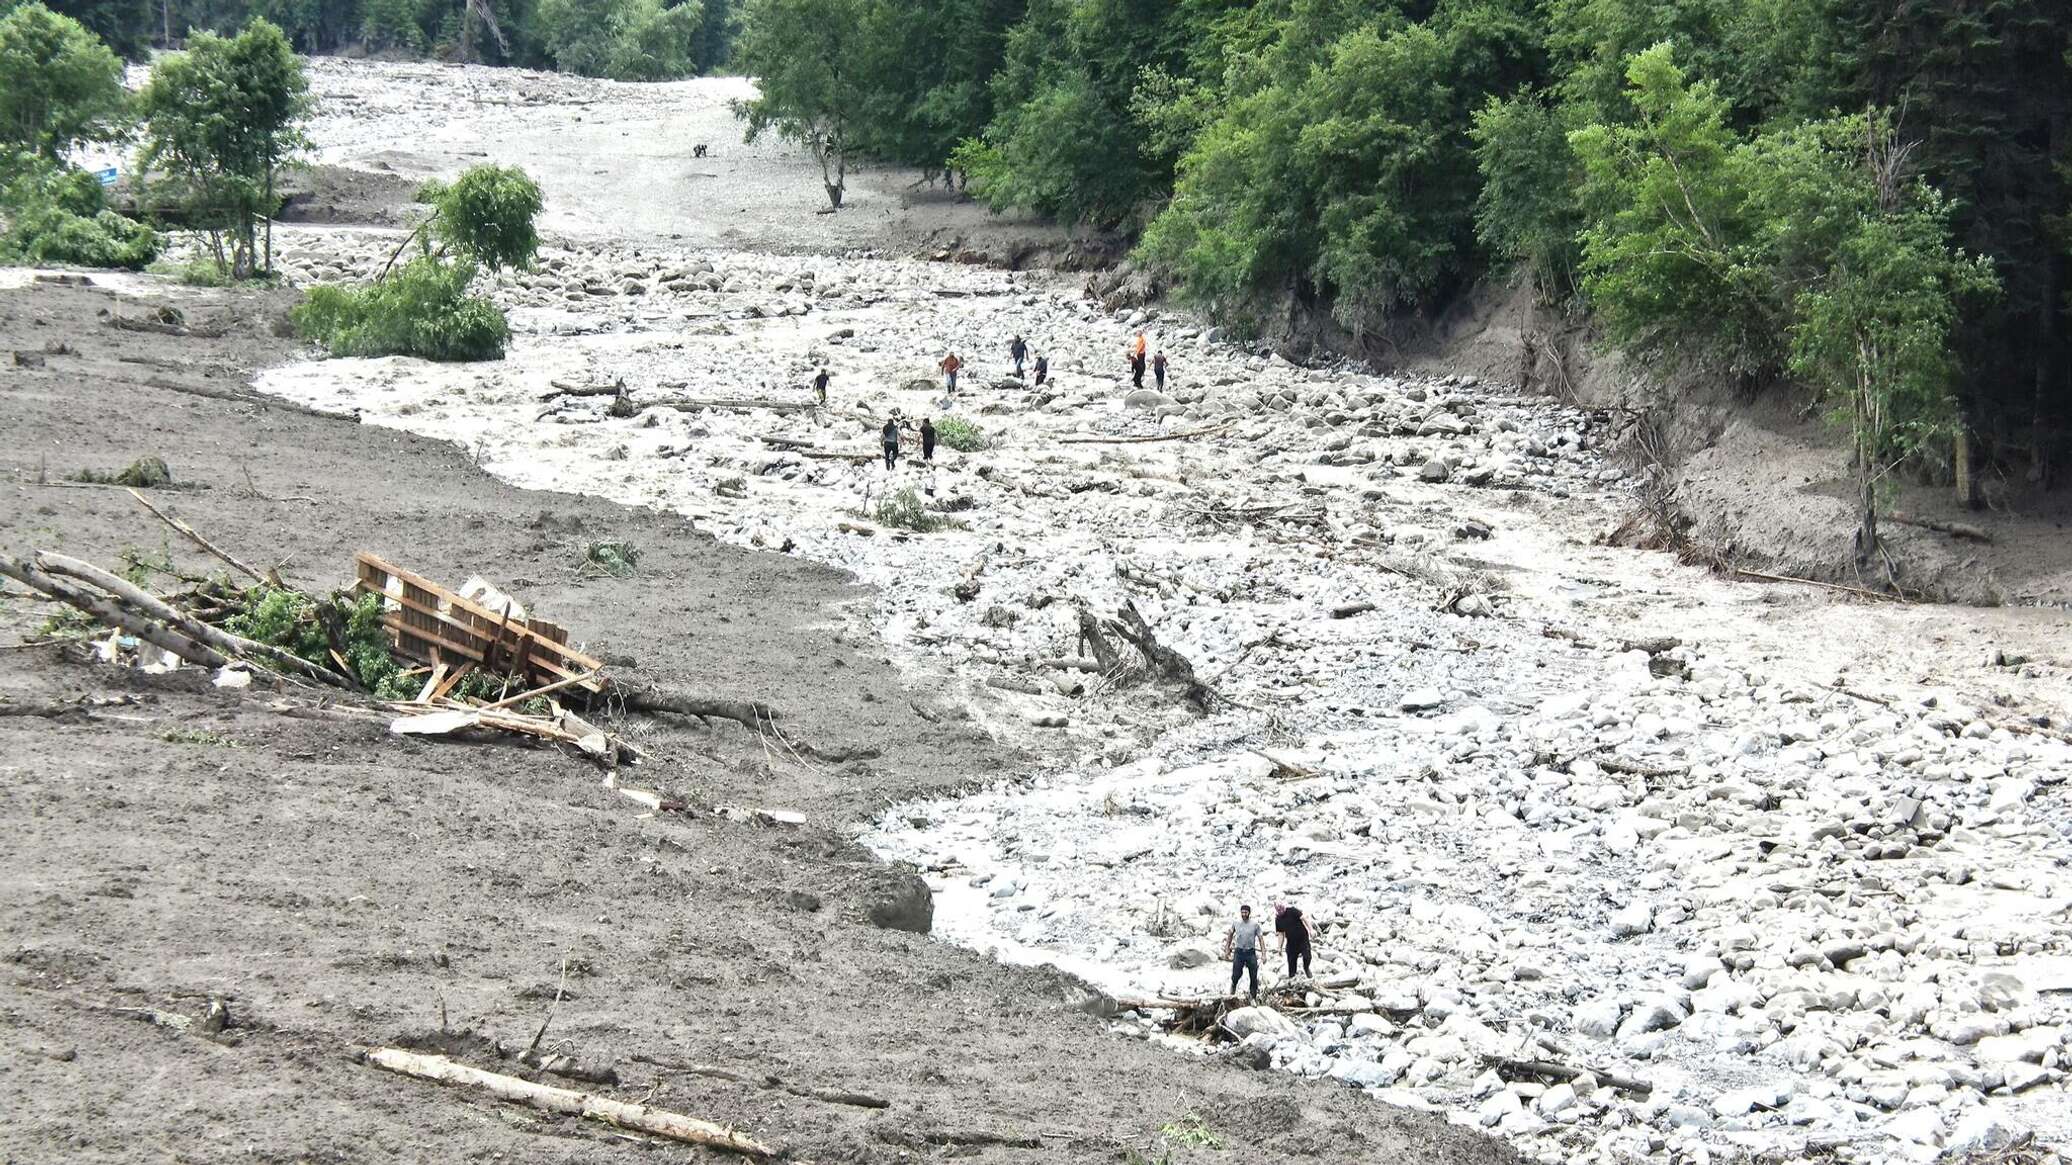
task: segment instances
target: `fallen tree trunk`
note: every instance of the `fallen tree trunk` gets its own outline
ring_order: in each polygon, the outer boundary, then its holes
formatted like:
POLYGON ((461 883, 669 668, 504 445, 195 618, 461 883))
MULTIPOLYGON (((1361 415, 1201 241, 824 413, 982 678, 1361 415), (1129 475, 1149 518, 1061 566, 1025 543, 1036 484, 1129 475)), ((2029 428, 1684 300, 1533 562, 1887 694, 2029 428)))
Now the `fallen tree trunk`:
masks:
POLYGON ((1184 688, 1187 699, 1204 711, 1214 694, 1197 676, 1191 661, 1170 647, 1159 642, 1151 627, 1132 601, 1126 601, 1119 612, 1119 618, 1104 621, 1105 628, 1128 642, 1138 650, 1157 673, 1184 688))
POLYGON ((35 557, 36 565, 51 574, 75 578, 99 588, 138 612, 222 653, 260 660, 270 667, 332 686, 356 691, 359 686, 353 679, 311 663, 280 648, 240 637, 207 624, 175 608, 150 593, 92 564, 53 552, 39 551, 35 557))
POLYGON ((1234 426, 1237 422, 1233 420, 1214 425, 1182 432, 1142 436, 1116 437, 1063 437, 1058 439, 1059 444, 1136 444, 1169 441, 1216 434, 1234 426))
POLYGON ((1980 527, 1965 523, 1944 521, 1910 514, 1903 511, 1896 511, 1888 515, 1888 520, 1898 524, 1920 528, 1946 534, 1959 539, 1988 544, 1993 542, 1992 536, 1980 527))
POLYGON ((575 385, 559 380, 550 381, 551 389, 538 398, 543 401, 559 397, 588 397, 625 395, 626 389, 625 382, 621 379, 610 385, 575 385))
POLYGON ((789 1083, 774 1075, 755 1076, 717 1066, 686 1063, 635 1054, 633 1060, 667 1071, 725 1080, 784 1092, 829 1103, 873 1109, 890 1108, 890 1101, 867 1094, 842 1090, 817 1088, 789 1083))
POLYGON ((0 559, 0 573, 50 597, 77 608, 105 626, 126 631, 192 664, 213 669, 222 667, 229 660, 215 649, 125 609, 112 600, 91 594, 49 576, 32 564, 17 560, 0 559))
POLYGON ((1652 1093, 1652 1083, 1610 1073, 1549 1062, 1516 1060, 1500 1057, 1485 1056, 1484 1060, 1495 1068, 1499 1075, 1508 1079, 1527 1076, 1564 1081, 1572 1081, 1584 1075, 1592 1076, 1601 1083, 1630 1094, 1646 1096, 1652 1093))
POLYGON ((776 1157, 775 1148, 717 1124, 694 1117, 568 1089, 539 1084, 457 1063, 443 1056, 415 1053, 394 1048, 373 1048, 364 1053, 364 1062, 384 1070, 418 1079, 481 1088, 500 1099, 551 1112, 581 1117, 683 1143, 726 1150, 762 1160, 776 1157))
POLYGON ((645 407, 673 408, 682 411, 769 411, 782 413, 814 411, 820 407, 816 402, 744 398, 681 398, 646 402, 645 407))
POLYGON ((718 719, 732 720, 759 732, 776 732, 777 712, 765 704, 752 701, 733 701, 693 695, 648 685, 637 685, 615 680, 606 691, 606 696, 622 703, 627 710, 652 713, 662 712, 693 716, 703 720, 718 719))

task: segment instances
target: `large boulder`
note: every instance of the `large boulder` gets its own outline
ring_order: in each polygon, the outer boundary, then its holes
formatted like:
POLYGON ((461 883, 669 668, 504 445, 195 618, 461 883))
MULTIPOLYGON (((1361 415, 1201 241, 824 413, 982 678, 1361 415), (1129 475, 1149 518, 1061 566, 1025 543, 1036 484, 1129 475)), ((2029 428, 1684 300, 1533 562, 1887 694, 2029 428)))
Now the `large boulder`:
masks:
POLYGON ((1299 1029, 1293 1021, 1269 1007, 1254 1006, 1235 1010, 1227 1014, 1221 1022, 1225 1029, 1240 1040, 1256 1034, 1277 1038, 1299 1034, 1299 1029))
POLYGON ((888 867, 874 878, 864 897, 869 922, 881 928, 927 934, 932 930, 933 912, 932 892, 924 879, 910 868, 888 867))

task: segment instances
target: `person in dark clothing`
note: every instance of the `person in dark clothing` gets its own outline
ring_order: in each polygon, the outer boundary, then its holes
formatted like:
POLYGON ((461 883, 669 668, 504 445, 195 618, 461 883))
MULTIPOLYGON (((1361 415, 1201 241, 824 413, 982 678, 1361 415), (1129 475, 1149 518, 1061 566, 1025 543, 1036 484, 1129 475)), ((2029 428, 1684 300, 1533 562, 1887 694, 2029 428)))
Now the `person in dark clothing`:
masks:
POLYGON ((937 434, 932 422, 932 418, 924 418, 920 428, 921 447, 924 462, 932 462, 933 454, 937 441, 937 434))
POLYGON ((1249 992, 1252 999, 1257 1000, 1259 973, 1257 954, 1262 928, 1252 918, 1251 906, 1245 905, 1240 908, 1240 919, 1226 933, 1224 955, 1231 960, 1231 993, 1235 993, 1241 976, 1249 971, 1249 992))
POLYGON ((1166 356, 1161 349, 1155 355, 1152 362, 1157 387, 1160 391, 1164 390, 1168 361, 1166 356))
POLYGON ((1022 336, 1016 334, 1012 339, 1009 346, 1010 355, 1014 364, 1014 374, 1017 379, 1023 378, 1024 362, 1028 352, 1028 347, 1022 336))
POLYGON ((1132 374, 1133 388, 1143 388, 1143 379, 1146 366, 1146 357, 1141 353, 1135 353, 1130 358, 1130 362, 1132 374))
POLYGON ((1289 978, 1297 976, 1298 960, 1304 977, 1311 974, 1311 945, 1309 928, 1301 911, 1292 904, 1277 907, 1275 924, 1287 961, 1289 978))
POLYGON ((1036 359, 1034 367, 1035 375, 1034 385, 1041 387, 1046 383, 1048 375, 1048 360, 1046 355, 1039 355, 1036 359))
POLYGON ((889 471, 895 468, 900 446, 900 438, 897 418, 887 420, 881 434, 886 467, 889 471))
POLYGON ((827 404, 828 396, 827 392, 830 375, 827 369, 821 368, 813 380, 813 386, 818 403, 823 406, 827 404))

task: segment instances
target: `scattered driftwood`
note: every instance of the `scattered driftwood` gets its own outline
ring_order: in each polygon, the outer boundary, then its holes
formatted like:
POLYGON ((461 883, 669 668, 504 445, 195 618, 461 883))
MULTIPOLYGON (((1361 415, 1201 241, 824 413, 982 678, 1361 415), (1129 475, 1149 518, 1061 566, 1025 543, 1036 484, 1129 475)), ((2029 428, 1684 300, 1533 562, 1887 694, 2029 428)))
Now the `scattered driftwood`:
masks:
POLYGON ((185 523, 166 514, 135 489, 129 489, 129 493, 143 506, 173 529, 192 541, 201 549, 264 585, 269 585, 278 588, 283 586, 278 574, 272 571, 263 573, 217 547, 185 523))
POLYGON ((730 1151, 754 1158, 767 1159, 776 1157, 776 1149, 748 1136, 703 1119, 577 1091, 544 1085, 460 1064, 445 1057, 384 1047, 367 1050, 362 1059, 369 1065, 408 1077, 482 1089, 497 1098, 550 1112, 581 1117, 683 1143, 730 1151))
POLYGON ((621 396, 626 394, 627 390, 624 380, 620 379, 611 384, 593 385, 578 385, 558 380, 550 381, 551 389, 538 398, 543 401, 552 400, 561 397, 584 397, 621 396))
POLYGON ((751 1075, 717 1066, 687 1063, 636 1054, 632 1058, 636 1061, 669 1072, 715 1078, 783 1092, 829 1103, 871 1109, 888 1109, 890 1101, 872 1095, 844 1090, 816 1088, 791 1083, 771 1074, 751 1075))
POLYGON ((1059 444, 1140 444, 1179 440, 1218 434, 1234 426, 1237 420, 1230 420, 1214 425, 1180 432, 1142 436, 1109 437, 1103 436, 1065 437, 1058 438, 1059 444))
POLYGON ((1652 1093, 1652 1083, 1607 1072, 1573 1067, 1550 1062, 1518 1060, 1501 1057, 1485 1056, 1484 1061, 1492 1066, 1500 1076, 1508 1080, 1535 1078, 1570 1082, 1588 1074, 1600 1083, 1630 1094, 1644 1097, 1652 1093))
POLYGON ((357 689, 359 685, 347 676, 316 665, 282 649, 236 636, 192 617, 129 582, 88 563, 59 554, 41 551, 35 554, 35 564, 48 573, 77 579, 99 588, 136 611, 226 655, 257 659, 272 669, 297 675, 334 687, 357 689))
POLYGON ((1887 516, 1887 520, 1898 524, 1925 529, 1945 534, 1955 538, 1989 544, 1993 542, 1992 536, 1982 528, 1971 524, 1934 519, 1901 511, 1896 511, 1887 516))

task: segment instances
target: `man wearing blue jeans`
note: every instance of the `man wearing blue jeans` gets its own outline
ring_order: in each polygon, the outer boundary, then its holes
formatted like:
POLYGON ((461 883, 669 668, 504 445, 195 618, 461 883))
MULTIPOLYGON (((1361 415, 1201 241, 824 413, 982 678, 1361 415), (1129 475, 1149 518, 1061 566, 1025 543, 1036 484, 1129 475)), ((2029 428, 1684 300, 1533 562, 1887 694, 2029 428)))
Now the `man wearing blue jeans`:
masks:
POLYGON ((1249 972, 1249 997, 1256 1002, 1258 994, 1259 967, 1257 955, 1262 928, 1252 917, 1251 906, 1245 905, 1240 907, 1240 919, 1227 931, 1224 955, 1231 960, 1231 993, 1235 994, 1240 979, 1244 973, 1249 972))

